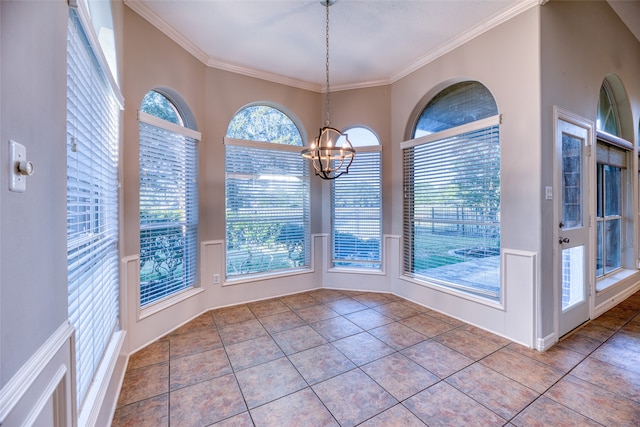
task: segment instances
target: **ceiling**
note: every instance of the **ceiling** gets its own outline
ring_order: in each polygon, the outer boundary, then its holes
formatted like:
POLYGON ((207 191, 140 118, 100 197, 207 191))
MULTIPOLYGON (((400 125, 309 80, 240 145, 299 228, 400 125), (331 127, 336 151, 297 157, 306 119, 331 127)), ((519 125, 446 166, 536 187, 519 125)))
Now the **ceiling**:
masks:
MULTIPOLYGON (((208 66, 214 67, 316 91, 325 90, 325 6, 318 0, 124 0, 127 5, 154 25, 208 66)), ((546 0, 337 0, 330 8, 330 85, 332 90, 372 86, 391 83, 487 30, 546 0)), ((640 16, 639 2, 612 0, 621 16, 640 16)))

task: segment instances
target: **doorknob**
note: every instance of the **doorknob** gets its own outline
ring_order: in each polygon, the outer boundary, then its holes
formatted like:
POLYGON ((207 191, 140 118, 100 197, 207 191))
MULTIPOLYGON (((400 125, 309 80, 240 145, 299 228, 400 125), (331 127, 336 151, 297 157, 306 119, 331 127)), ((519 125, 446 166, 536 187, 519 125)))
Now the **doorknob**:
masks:
POLYGON ((566 237, 559 237, 559 244, 568 243, 570 242, 570 239, 566 237))

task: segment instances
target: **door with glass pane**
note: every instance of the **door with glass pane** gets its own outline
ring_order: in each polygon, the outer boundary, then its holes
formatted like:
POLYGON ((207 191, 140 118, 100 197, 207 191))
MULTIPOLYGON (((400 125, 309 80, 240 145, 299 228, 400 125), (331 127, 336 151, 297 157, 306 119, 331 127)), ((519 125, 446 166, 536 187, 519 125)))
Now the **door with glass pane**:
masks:
POLYGON ((556 198, 558 226, 556 236, 557 247, 556 256, 556 274, 558 298, 558 336, 564 335, 589 319, 591 271, 591 261, 589 241, 590 219, 589 204, 589 150, 592 144, 590 128, 588 122, 583 126, 558 118, 556 122, 556 153, 557 159, 556 186, 560 191, 556 198))

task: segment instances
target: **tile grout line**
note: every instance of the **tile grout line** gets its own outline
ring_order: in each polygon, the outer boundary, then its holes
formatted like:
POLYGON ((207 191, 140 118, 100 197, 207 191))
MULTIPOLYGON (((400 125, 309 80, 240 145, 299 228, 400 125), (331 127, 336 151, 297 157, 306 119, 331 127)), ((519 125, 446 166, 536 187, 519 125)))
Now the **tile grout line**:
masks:
MULTIPOLYGON (((636 310, 635 314, 626 320, 621 327, 614 330, 605 326, 602 327, 615 331, 586 354, 578 352, 570 348, 560 346, 562 349, 576 353, 582 356, 571 368, 561 374, 561 376, 556 380, 541 393, 516 380, 481 363, 485 359, 507 348, 512 342, 512 340, 478 359, 473 359, 472 363, 449 374, 445 377, 440 377, 402 353, 402 351, 419 344, 431 341, 439 344, 456 353, 466 357, 469 357, 441 342, 435 340, 436 337, 457 330, 464 330, 465 324, 456 326, 436 317, 430 316, 428 312, 422 312, 418 310, 416 314, 410 316, 397 319, 390 317, 383 312, 376 309, 391 303, 407 301, 402 299, 398 300, 390 300, 370 306, 346 294, 344 298, 338 298, 330 300, 321 300, 309 294, 306 295, 315 300, 317 304, 336 313, 337 315, 333 317, 319 320, 310 323, 307 319, 300 316, 296 310, 300 310, 317 305, 315 304, 302 306, 295 309, 278 298, 273 299, 281 302, 289 311, 293 313, 302 320, 303 324, 274 332, 273 333, 266 328, 261 317, 269 317, 267 316, 258 316, 254 310, 246 303, 231 307, 239 307, 244 306, 249 310, 253 317, 265 331, 267 336, 272 340, 283 355, 274 359, 285 358, 290 363, 297 373, 303 380, 306 386, 300 389, 279 397, 250 409, 243 391, 238 382, 237 373, 247 369, 262 365, 271 361, 264 362, 241 369, 238 372, 233 366, 225 343, 220 332, 222 327, 218 325, 214 313, 215 309, 208 310, 208 313, 211 317, 214 331, 219 337, 221 345, 235 381, 242 396, 245 405, 246 411, 254 426, 256 426, 250 410, 258 408, 308 388, 321 403, 336 422, 338 422, 338 420, 316 393, 313 387, 302 374, 299 369, 289 357, 293 355, 329 344, 350 362, 354 364, 354 367, 346 371, 324 379, 316 384, 329 380, 345 373, 353 371, 357 369, 394 398, 396 404, 358 423, 358 425, 378 416, 388 410, 398 405, 401 405, 419 419, 418 415, 414 413, 404 405, 405 401, 437 384, 444 382, 457 390, 483 407, 502 418, 499 414, 489 408, 466 393, 446 381, 450 377, 471 366, 478 364, 535 392, 538 396, 510 418, 506 420, 506 425, 510 423, 548 392, 553 387, 573 373, 577 367, 594 354, 599 349, 603 346, 608 343, 629 324, 634 323, 634 319, 640 314, 640 310, 636 310), (368 375, 362 368, 362 367, 386 357, 398 354, 403 357, 405 357, 409 360, 436 377, 438 381, 400 401, 373 378, 368 375), (363 330, 361 332, 353 333, 331 341, 321 334, 313 325, 327 320, 340 318, 353 323, 346 315, 367 310, 372 310, 384 317, 388 317, 392 322, 378 326, 366 329, 354 323, 359 328, 363 330), (379 341, 393 349, 392 353, 381 356, 362 364, 357 364, 347 356, 344 352, 334 345, 334 342, 357 335, 362 333, 366 333, 371 337, 379 341), (322 338, 325 342, 321 344, 288 354, 284 350, 275 338, 275 334, 295 329, 304 326, 308 327, 322 338), (371 333, 371 330, 394 324, 399 324, 419 334, 425 338, 418 343, 399 349, 397 349, 371 333), (425 335, 415 328, 411 326, 401 323, 405 320, 416 316, 427 316, 433 319, 451 325, 452 329, 430 336, 425 335), (352 299, 365 307, 348 313, 340 313, 334 310, 328 303, 338 301, 342 299, 352 299)), ((176 390, 171 390, 171 376, 172 362, 171 352, 172 348, 171 344, 170 333, 160 338, 167 338, 168 354, 167 367, 168 365, 167 392, 167 421, 169 426, 171 423, 171 392, 176 390)), ((541 363, 551 368, 558 370, 556 367, 544 361, 535 359, 525 354, 517 353, 533 362, 541 363)), ((570 408, 565 405, 550 398, 545 397, 567 409, 591 420, 591 418, 570 408)), ((216 423, 223 421, 241 414, 241 412, 217 421, 216 423)), ((135 404, 141 401, 157 397, 158 396, 151 396, 136 402, 131 402, 129 405, 135 404)), ((203 380, 177 389, 177 390, 207 381, 203 380)), ((608 390, 597 384, 587 381, 594 386, 608 390)), ((251 340, 249 339, 232 344, 239 344, 251 340)), ((585 337, 600 341, 585 334, 585 337)), ((226 326, 242 322, 242 321, 230 323, 226 326)), ((625 397, 615 392, 611 392, 615 395, 625 397)), ((192 354, 188 354, 181 357, 187 357, 192 354)), ((201 352, 192 353, 194 354, 203 353, 201 352)), ((468 332, 473 334, 473 330, 468 332)), ((147 366, 153 366, 153 364, 147 366)))
MULTIPOLYGON (((628 320, 610 336, 604 341, 597 345, 595 348, 585 355, 576 351, 565 347, 560 347, 579 354, 583 357, 570 369, 567 372, 563 373, 561 377, 548 387, 546 388, 544 392, 540 393, 538 397, 531 402, 524 408, 506 422, 510 422, 535 402, 544 396, 549 399, 573 412, 577 413, 599 424, 602 424, 586 415, 576 411, 560 402, 544 395, 557 384, 572 373, 576 368, 586 360, 602 346, 606 343, 632 321, 633 317, 628 320)), ((597 387, 602 388, 600 385, 591 383, 592 382, 586 381, 597 387)), ((611 392, 616 395, 618 395, 618 393, 611 392)), ((578 334, 579 330, 575 332, 578 334)), ((585 323, 591 322, 589 321, 585 323)))

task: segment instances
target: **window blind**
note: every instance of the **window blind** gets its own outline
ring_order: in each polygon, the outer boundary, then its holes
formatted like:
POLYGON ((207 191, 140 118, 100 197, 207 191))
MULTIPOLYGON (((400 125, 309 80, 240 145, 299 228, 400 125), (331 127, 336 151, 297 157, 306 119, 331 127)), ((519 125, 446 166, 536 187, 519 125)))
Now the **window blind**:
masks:
POLYGON ((68 268, 68 308, 69 320, 76 330, 75 340, 76 350, 75 360, 78 406, 80 409, 113 333, 118 329, 119 309, 118 228, 118 150, 119 104, 90 46, 76 12, 72 9, 69 16, 67 50, 67 246, 68 268))
POLYGON ((378 146, 376 151, 367 151, 363 148, 359 148, 348 173, 331 182, 332 216, 332 263, 334 267, 381 268, 381 154, 378 146))
POLYGON ((165 121, 153 118, 154 125, 144 122, 144 115, 140 113, 140 305, 144 306, 174 294, 179 291, 194 286, 196 273, 198 208, 197 197, 197 140, 176 131, 176 126, 167 122, 167 129, 158 125, 165 121))
POLYGON ((309 175, 307 162, 300 156, 300 147, 271 143, 256 143, 226 139, 226 265, 227 277, 239 277, 245 275, 308 267, 310 262, 309 214, 309 175))
POLYGON ((430 142, 419 144, 406 144, 404 150, 404 270, 407 275, 421 278, 492 298, 498 298, 500 286, 500 164, 499 125, 494 125, 459 134, 437 139, 437 134, 431 135, 430 142))

